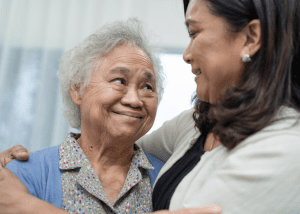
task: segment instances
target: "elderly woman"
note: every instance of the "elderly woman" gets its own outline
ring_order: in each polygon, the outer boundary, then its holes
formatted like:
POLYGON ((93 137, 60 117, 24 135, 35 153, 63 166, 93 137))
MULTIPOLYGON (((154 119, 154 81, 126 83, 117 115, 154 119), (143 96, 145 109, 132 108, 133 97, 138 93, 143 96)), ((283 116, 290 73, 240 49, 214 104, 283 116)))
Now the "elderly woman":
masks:
MULTIPOLYGON (((58 75, 62 95, 65 108, 64 115, 70 126, 81 130, 81 134, 70 133, 62 144, 33 153, 29 162, 11 162, 7 167, 25 184, 31 195, 35 196, 69 212, 80 213, 148 213, 152 211, 152 186, 163 163, 144 152, 134 143, 152 127, 155 117, 158 103, 161 99, 163 90, 162 83, 163 78, 159 59, 152 52, 143 34, 141 26, 138 20, 134 19, 126 23, 116 22, 103 28, 91 35, 76 47, 66 53, 60 60, 58 75)), ((29 210, 29 213, 37 212, 42 213, 49 212, 47 205, 41 209, 29 210)), ((198 214, 205 214, 199 209, 185 209, 181 212, 194 211, 198 214)), ((15 211, 18 213, 27 212, 23 209, 15 211)), ((19 183, 12 180, 12 186, 19 183)), ((62 212, 56 209, 55 213, 62 212)), ((219 213, 213 211, 208 213, 219 213)), ((2 211, 6 212, 2 206, 2 211)))
POLYGON ((161 68, 159 60, 152 52, 140 28, 140 23, 136 20, 131 20, 126 23, 118 22, 103 28, 91 35, 76 47, 66 53, 60 60, 58 75, 62 97, 65 106, 64 115, 70 126, 81 130, 81 134, 70 133, 60 145, 42 150, 32 154, 28 163, 12 162, 6 167, 18 176, 28 189, 30 194, 49 202, 70 212, 83 213, 109 213, 130 212, 147 213, 152 211, 152 191, 151 182, 153 183, 159 170, 159 164, 149 162, 150 156, 146 155, 134 142, 148 132, 154 122, 158 103, 161 99, 163 90, 161 68), (156 171, 153 171, 153 163, 156 167, 156 171))
POLYGON ((153 197, 154 210, 168 209, 175 210, 185 207, 192 207, 213 204, 221 205, 223 214, 251 214, 266 214, 299 213, 300 207, 300 122, 300 64, 300 1, 293 0, 183 0, 187 27, 191 38, 190 43, 184 54, 184 60, 192 66, 192 72, 196 75, 197 93, 195 100, 195 108, 184 112, 166 123, 158 130, 140 139, 138 143, 143 150, 166 162, 159 174, 154 186, 153 197))

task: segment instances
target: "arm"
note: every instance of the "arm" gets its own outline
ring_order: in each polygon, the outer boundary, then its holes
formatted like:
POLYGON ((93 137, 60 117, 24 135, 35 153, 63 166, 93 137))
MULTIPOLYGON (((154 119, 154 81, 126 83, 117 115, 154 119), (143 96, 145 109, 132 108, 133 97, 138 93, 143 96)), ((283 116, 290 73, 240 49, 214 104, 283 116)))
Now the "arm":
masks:
MULTIPOLYGON (((37 198, 29 194, 28 190, 26 187, 11 171, 0 166, 0 214, 4 214, 8 213, 15 214, 36 214, 43 213, 64 214, 68 213, 56 207, 51 204, 37 198)), ((188 213, 193 214, 220 214, 222 210, 219 206, 213 205, 203 207, 195 208, 186 208, 179 210, 175 211, 171 211, 165 210, 154 212, 156 214, 184 214, 188 213)))
MULTIPOLYGON (((0 167, 0 214, 4 214, 8 213, 13 214, 38 214, 43 213, 52 214, 64 214, 69 213, 56 207, 51 204, 41 200, 29 194, 27 189, 25 186, 10 170, 0 167)), ((221 214, 221 208, 214 205, 198 208, 187 208, 176 211, 159 211, 153 213, 160 214, 184 214, 188 213, 193 214, 221 214)))
POLYGON ((177 145, 180 140, 181 135, 182 135, 187 131, 194 127, 194 122, 192 118, 193 109, 185 111, 180 114, 174 118, 165 122, 160 128, 154 131, 150 134, 144 136, 139 139, 136 143, 146 152, 164 162, 166 162, 173 153, 177 145))
POLYGON ((26 187, 11 171, 0 166, 0 214, 4 213, 29 214, 48 213, 59 214, 63 214, 68 213, 52 205, 33 196, 28 193, 28 189, 26 187))

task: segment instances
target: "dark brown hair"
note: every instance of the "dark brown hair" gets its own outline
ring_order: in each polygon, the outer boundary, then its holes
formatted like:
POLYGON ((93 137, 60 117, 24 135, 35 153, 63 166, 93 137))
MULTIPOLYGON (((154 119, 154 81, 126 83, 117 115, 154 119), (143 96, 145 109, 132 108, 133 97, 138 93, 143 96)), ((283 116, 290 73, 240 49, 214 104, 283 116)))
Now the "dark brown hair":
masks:
MULTIPOLYGON (((259 19, 261 23, 261 48, 252 58, 251 62, 245 63, 245 67, 238 86, 233 88, 227 89, 220 100, 213 104, 208 103, 195 98, 195 111, 193 116, 196 126, 202 133, 206 133, 210 132, 219 138, 222 144, 229 149, 233 148, 246 138, 251 135, 259 131, 270 124, 276 113, 281 106, 288 106, 300 111, 300 35, 300 4, 298 0, 205 0, 208 4, 211 13, 225 19, 229 25, 237 32, 241 30, 253 19, 259 19)), ((183 0, 185 14, 188 6, 189 0, 183 0)))

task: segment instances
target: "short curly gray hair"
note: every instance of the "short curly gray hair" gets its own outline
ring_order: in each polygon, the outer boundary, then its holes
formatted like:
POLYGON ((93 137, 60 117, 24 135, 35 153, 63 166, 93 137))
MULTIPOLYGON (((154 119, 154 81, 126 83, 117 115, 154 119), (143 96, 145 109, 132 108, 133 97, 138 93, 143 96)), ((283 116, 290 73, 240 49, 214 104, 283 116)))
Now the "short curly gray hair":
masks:
POLYGON ((79 108, 72 100, 70 93, 70 86, 74 84, 81 84, 81 92, 89 83, 92 72, 97 69, 97 65, 103 55, 107 54, 114 48, 124 43, 134 44, 143 50, 148 56, 152 62, 156 79, 158 98, 158 104, 161 101, 163 92, 163 84, 164 76, 160 60, 155 53, 157 49, 149 45, 148 41, 143 31, 141 22, 135 18, 127 21, 118 21, 104 26, 88 37, 80 44, 67 52, 61 57, 59 64, 59 70, 57 73, 60 83, 60 90, 65 108, 63 112, 63 115, 67 120, 71 127, 81 129, 80 112, 79 108))

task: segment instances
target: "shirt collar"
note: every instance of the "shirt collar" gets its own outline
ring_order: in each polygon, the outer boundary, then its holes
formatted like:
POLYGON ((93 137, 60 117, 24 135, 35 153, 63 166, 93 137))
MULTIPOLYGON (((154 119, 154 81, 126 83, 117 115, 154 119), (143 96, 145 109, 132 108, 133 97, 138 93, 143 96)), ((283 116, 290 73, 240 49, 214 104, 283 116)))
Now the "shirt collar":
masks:
POLYGON ((141 167, 142 168, 150 170, 153 170, 154 168, 143 151, 142 150, 138 145, 134 144, 134 149, 135 151, 132 159, 132 163, 134 163, 137 168, 141 167))
MULTIPOLYGON (((88 158, 85 155, 83 151, 76 140, 80 135, 81 134, 69 133, 66 138, 63 142, 59 147, 59 168, 63 170, 68 170, 77 168, 81 168, 86 161, 89 162, 88 158)), ((134 154, 132 158, 132 163, 138 168, 142 168, 150 170, 153 170, 154 168, 141 148, 139 148, 135 143, 134 145, 134 154)))

